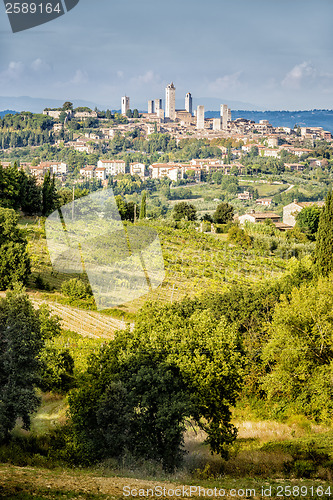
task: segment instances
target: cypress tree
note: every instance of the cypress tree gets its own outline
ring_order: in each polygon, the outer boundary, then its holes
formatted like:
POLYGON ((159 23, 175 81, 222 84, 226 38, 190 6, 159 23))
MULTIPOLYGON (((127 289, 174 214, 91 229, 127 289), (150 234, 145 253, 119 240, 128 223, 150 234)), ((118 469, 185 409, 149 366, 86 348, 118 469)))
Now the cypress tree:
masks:
POLYGON ((324 208, 320 216, 319 225, 317 234, 315 256, 317 272, 322 275, 327 276, 333 269, 333 197, 332 190, 330 190, 327 195, 324 208))
POLYGON ((139 218, 142 219, 146 218, 146 199, 147 195, 146 191, 143 191, 142 194, 141 205, 140 209, 140 213, 139 218))

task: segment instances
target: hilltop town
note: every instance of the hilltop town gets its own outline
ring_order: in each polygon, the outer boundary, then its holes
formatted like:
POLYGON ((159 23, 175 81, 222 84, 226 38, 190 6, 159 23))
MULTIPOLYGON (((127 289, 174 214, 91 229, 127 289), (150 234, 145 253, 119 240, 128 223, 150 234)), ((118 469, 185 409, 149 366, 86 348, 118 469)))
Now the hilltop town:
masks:
MULTIPOLYGON (((229 186, 229 196, 223 196, 233 203, 242 223, 246 220, 256 222, 270 218, 280 230, 287 230, 295 225, 295 219, 282 214, 284 206, 307 201, 318 201, 324 197, 324 189, 317 189, 316 193, 299 192, 299 179, 311 179, 314 175, 324 181, 331 170, 332 134, 321 127, 273 127, 266 119, 256 123, 251 120, 240 118, 232 120, 232 113, 226 104, 221 104, 219 118, 205 118, 205 108, 200 105, 193 109, 191 92, 186 94, 184 100, 184 109, 176 109, 176 88, 172 83, 166 86, 164 105, 161 98, 148 100, 146 113, 131 109, 129 96, 121 97, 121 111, 74 108, 71 102, 67 102, 59 109, 46 108, 41 115, 24 112, 14 115, 6 115, 0 122, 0 158, 3 169, 16 162, 18 167, 34 177, 38 186, 42 186, 47 172, 54 176, 58 189, 79 188, 88 190, 113 186, 115 193, 126 196, 143 190, 163 192, 164 179, 172 188, 182 185, 220 184, 236 182, 236 189, 229 186), (270 183, 274 180, 280 184, 287 183, 279 189, 266 192, 260 188, 260 183, 270 183), (250 181, 249 176, 255 175, 258 179, 250 181), (264 180, 263 175, 270 175, 270 180, 264 180), (288 189, 293 190, 285 194, 279 194, 288 189), (255 217, 258 212, 266 216, 255 217), (273 206, 278 214, 272 213, 273 206)), ((164 194, 154 201, 156 206, 149 215, 155 217, 164 213, 172 208, 169 195, 164 194)), ((209 203, 202 206, 201 216, 212 214, 209 203)), ((218 192, 215 196, 217 202, 222 199, 218 192)))

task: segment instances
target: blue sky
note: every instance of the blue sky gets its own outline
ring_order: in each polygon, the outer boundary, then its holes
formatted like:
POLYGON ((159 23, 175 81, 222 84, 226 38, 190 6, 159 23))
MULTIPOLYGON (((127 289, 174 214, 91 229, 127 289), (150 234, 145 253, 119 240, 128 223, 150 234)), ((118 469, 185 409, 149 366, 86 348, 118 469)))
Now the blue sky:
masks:
POLYGON ((64 16, 42 26, 12 35, 3 2, 0 7, 0 96, 18 96, 47 97, 55 99, 84 99, 112 107, 119 107, 120 97, 126 93, 131 97, 131 107, 141 107, 149 98, 164 97, 164 89, 167 83, 174 82, 177 90, 177 98, 182 98, 188 90, 197 98, 205 97, 246 102, 264 109, 292 109, 333 108, 333 38, 332 34, 333 4, 331 0, 249 0, 170 0, 166 1, 154 0, 80 0, 78 6, 64 16))

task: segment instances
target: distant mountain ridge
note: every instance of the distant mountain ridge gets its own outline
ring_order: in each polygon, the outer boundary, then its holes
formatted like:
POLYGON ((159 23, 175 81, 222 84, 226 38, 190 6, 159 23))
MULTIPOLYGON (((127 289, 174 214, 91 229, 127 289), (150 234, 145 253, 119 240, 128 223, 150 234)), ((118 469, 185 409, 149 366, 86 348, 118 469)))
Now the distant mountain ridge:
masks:
MULTIPOLYGON (((78 99, 73 99, 69 98, 64 100, 44 98, 38 98, 27 96, 21 96, 17 97, 9 96, 8 97, 0 96, 0 109, 10 109, 18 111, 29 111, 35 113, 41 113, 46 107, 53 108, 61 107, 66 100, 73 102, 75 108, 83 106, 93 109, 97 108, 102 110, 111 109, 119 109, 120 105, 120 99, 116 102, 111 102, 107 104, 95 103, 95 102, 78 99)), ((204 105, 205 109, 214 109, 219 110, 221 104, 226 104, 232 109, 261 110, 258 106, 240 101, 231 101, 227 99, 213 98, 201 97, 203 98, 193 98, 193 109, 195 109, 197 105, 204 105)), ((136 100, 133 97, 130 102, 130 106, 132 109, 136 108, 147 112, 147 105, 148 101, 136 100)), ((176 99, 176 109, 185 109, 185 103, 184 99, 176 99)))
POLYGON ((6 109, 8 110, 0 111, 0 116, 1 118, 5 116, 7 114, 15 114, 19 113, 17 111, 6 109))

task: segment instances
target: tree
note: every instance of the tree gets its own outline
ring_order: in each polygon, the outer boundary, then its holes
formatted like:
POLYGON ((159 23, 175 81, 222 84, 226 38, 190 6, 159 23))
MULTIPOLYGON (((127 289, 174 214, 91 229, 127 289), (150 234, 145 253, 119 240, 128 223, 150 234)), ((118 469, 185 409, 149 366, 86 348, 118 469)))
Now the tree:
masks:
POLYGON ((109 457, 121 458, 127 452, 137 457, 162 461, 164 469, 171 471, 181 462, 183 438, 186 419, 192 417, 200 428, 208 434, 207 440, 212 451, 227 457, 226 446, 235 439, 237 432, 230 422, 231 414, 229 406, 234 404, 242 382, 243 353, 237 332, 233 327, 228 326, 225 320, 218 321, 207 311, 194 311, 191 307, 182 309, 177 305, 158 306, 149 304, 141 310, 134 331, 119 331, 112 342, 91 358, 84 385, 69 395, 70 413, 74 430, 76 449, 85 461, 94 461, 109 457))
POLYGON ((314 206, 305 207, 297 214, 296 221, 296 226, 304 233, 308 236, 309 239, 314 239, 318 229, 321 210, 320 208, 314 205, 314 206))
POLYGON ((234 225, 229 229, 228 234, 228 241, 235 244, 239 245, 244 248, 248 248, 251 244, 252 243, 251 238, 245 231, 237 226, 234 225))
POLYGON ((226 202, 222 202, 217 206, 216 210, 213 215, 214 221, 217 223, 221 224, 225 224, 233 220, 234 211, 234 207, 226 202))
POLYGON ((133 118, 139 118, 139 114, 138 109, 135 108, 133 111, 133 118))
POLYGON ((63 124, 64 124, 67 118, 67 113, 64 111, 62 111, 59 116, 59 121, 63 124))
MULTIPOLYGON (((49 329, 50 324, 54 326, 54 322, 40 317, 40 313, 35 310, 22 288, 16 287, 13 292, 8 292, 6 298, 0 300, 0 442, 8 440, 10 431, 14 428, 17 418, 22 417, 24 428, 28 429, 30 425, 30 415, 38 408, 40 401, 35 392, 35 385, 38 384, 40 363, 38 357, 43 347, 45 339, 53 333, 49 329)), ((41 315, 45 314, 45 309, 41 315)))
POLYGON ((68 101, 66 101, 63 105, 62 109, 65 111, 73 110, 73 103, 72 103, 68 101))
POLYGON ((36 178, 30 175, 23 174, 21 180, 20 192, 21 204, 21 210, 27 215, 40 214, 41 210, 41 191, 40 186, 38 186, 36 182, 36 178))
POLYGON ((318 273, 327 276, 333 269, 333 195, 332 190, 329 191, 325 200, 325 205, 320 216, 316 241, 315 257, 316 265, 318 273))
POLYGON ((142 192, 142 196, 140 210, 140 214, 139 218, 142 219, 146 218, 146 204, 147 192, 145 190, 142 192))
POLYGON ((174 206, 173 211, 173 218, 176 220, 186 219, 187 220, 192 221, 196 220, 196 209, 193 204, 189 204, 185 202, 179 202, 174 206))
POLYGON ((42 189, 42 216, 46 216, 53 212, 57 205, 57 193, 55 185, 55 178, 53 174, 52 179, 49 171, 47 171, 44 178, 42 189))
POLYGON ((263 382, 262 387, 266 392, 270 406, 275 406, 276 412, 282 413, 286 411, 305 414, 319 421, 330 422, 333 415, 333 388, 332 384, 333 366, 333 343, 332 339, 333 317, 333 293, 332 276, 325 278, 321 277, 317 283, 303 284, 298 288, 293 288, 289 298, 282 295, 282 300, 276 307, 270 329, 270 338, 263 352, 263 357, 268 373, 263 382))
POLYGON ((30 260, 26 248, 27 246, 27 242, 18 227, 18 216, 13 209, 0 208, 0 289, 5 290, 10 287, 16 282, 26 283, 30 273, 30 260))

